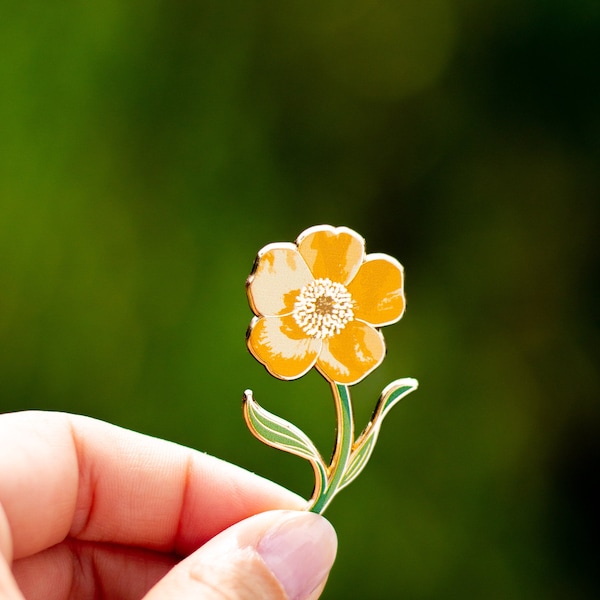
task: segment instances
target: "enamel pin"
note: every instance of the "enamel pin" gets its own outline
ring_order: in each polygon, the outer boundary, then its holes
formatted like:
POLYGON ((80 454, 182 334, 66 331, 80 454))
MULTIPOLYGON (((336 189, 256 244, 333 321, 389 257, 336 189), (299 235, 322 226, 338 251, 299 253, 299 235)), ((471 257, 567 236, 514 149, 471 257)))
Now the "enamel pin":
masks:
POLYGON ((324 225, 306 229, 294 243, 270 243, 259 252, 247 283, 247 294, 254 316, 247 332, 247 344, 251 353, 275 378, 294 381, 315 367, 330 385, 337 414, 337 434, 331 462, 328 466, 309 437, 296 426, 260 407, 249 389, 244 394, 243 409, 246 422, 253 435, 270 446, 304 458, 311 463, 315 476, 314 492, 306 509, 319 513, 323 512, 337 493, 353 481, 363 469, 371 456, 384 418, 393 406, 419 386, 413 378, 397 379, 384 389, 376 405, 371 421, 356 439, 350 387, 362 380, 381 364, 385 355, 385 342, 379 328, 397 322, 404 315, 405 305, 403 267, 396 259, 381 253, 365 254, 365 239, 349 228, 324 225))

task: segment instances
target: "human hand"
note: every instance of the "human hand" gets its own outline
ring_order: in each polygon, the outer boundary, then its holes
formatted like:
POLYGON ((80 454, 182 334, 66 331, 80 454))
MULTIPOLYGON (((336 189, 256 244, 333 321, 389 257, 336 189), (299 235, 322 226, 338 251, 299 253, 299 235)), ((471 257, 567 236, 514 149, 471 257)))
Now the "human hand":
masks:
POLYGON ((285 489, 216 458, 167 442, 122 429, 90 418, 59 413, 27 412, 0 415, 0 600, 61 600, 69 598, 94 598, 126 600, 184 600, 188 598, 214 600, 313 600, 319 597, 335 557, 336 539, 332 526, 322 517, 302 510, 304 501, 285 489))

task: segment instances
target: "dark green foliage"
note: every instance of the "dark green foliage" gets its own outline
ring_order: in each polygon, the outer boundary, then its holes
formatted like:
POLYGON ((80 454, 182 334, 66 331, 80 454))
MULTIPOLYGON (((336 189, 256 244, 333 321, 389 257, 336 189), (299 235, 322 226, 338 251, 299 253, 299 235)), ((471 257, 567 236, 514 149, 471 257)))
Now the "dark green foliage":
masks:
POLYGON ((441 600, 455 597, 497 599, 589 599, 597 596, 600 423, 598 370, 600 97, 599 72, 600 11, 596 2, 435 0, 288 2, 108 2, 99 3, 10 2, 0 21, 0 411, 36 408, 80 412, 199 448, 255 471, 309 497, 312 473, 306 461, 265 447, 249 435, 241 414, 241 392, 252 387, 261 405, 304 429, 322 450, 334 442, 334 416, 327 384, 314 372, 296 382, 275 382, 247 353, 243 336, 251 316, 243 288, 256 252, 268 242, 291 241, 307 226, 323 223, 350 226, 367 238, 367 251, 393 254, 406 266, 408 311, 400 323, 384 330, 389 354, 382 367, 352 391, 360 432, 382 388, 396 377, 416 377, 422 386, 389 414, 368 469, 332 505, 327 514, 339 531, 341 549, 324 598, 441 600))

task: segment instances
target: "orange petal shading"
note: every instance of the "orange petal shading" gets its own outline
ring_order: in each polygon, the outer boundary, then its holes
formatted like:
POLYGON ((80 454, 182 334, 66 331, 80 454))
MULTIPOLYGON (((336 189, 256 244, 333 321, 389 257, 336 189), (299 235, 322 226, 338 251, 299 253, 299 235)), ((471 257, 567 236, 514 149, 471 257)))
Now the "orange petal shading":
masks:
POLYGON ((281 243, 267 245, 259 255, 253 272, 249 278, 247 291, 250 304, 254 313, 261 316, 272 316, 292 313, 294 303, 302 287, 314 279, 307 266, 294 244, 281 243))
POLYGON ((317 367, 326 378, 341 384, 350 385, 357 383, 381 364, 385 355, 385 343, 381 333, 366 323, 359 321, 352 321, 337 335, 324 340, 322 349, 317 362, 317 367))
POLYGON ((278 378, 287 380, 296 379, 307 373, 314 365, 322 344, 321 340, 307 337, 290 315, 285 317, 255 318, 251 323, 247 341, 248 347, 257 360, 263 364, 272 375, 278 378))
POLYGON ((365 321, 375 326, 389 325, 399 320, 404 313, 405 303, 403 288, 403 269, 401 264, 393 258, 383 254, 370 254, 360 268, 355 278, 347 287, 355 303, 354 310, 355 318, 365 321))
POLYGON ((319 226, 310 228, 303 232, 297 241, 299 251, 315 278, 328 278, 332 281, 345 284, 353 278, 360 266, 364 258, 364 239, 355 232, 345 227, 334 228, 330 226, 319 226))

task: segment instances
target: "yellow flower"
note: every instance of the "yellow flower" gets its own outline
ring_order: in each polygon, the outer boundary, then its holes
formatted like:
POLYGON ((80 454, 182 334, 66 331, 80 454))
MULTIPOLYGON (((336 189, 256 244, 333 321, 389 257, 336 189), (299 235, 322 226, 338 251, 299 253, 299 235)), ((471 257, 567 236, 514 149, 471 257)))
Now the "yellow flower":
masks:
POLYGON ((377 328, 398 321, 404 313, 403 268, 397 260, 384 254, 365 254, 365 240, 354 231, 345 227, 317 226, 305 230, 294 243, 269 244, 261 250, 247 284, 249 302, 255 315, 249 327, 247 341, 250 351, 275 377, 288 380, 299 378, 315 366, 329 381, 349 385, 357 383, 382 363, 385 353, 385 341, 377 328))

